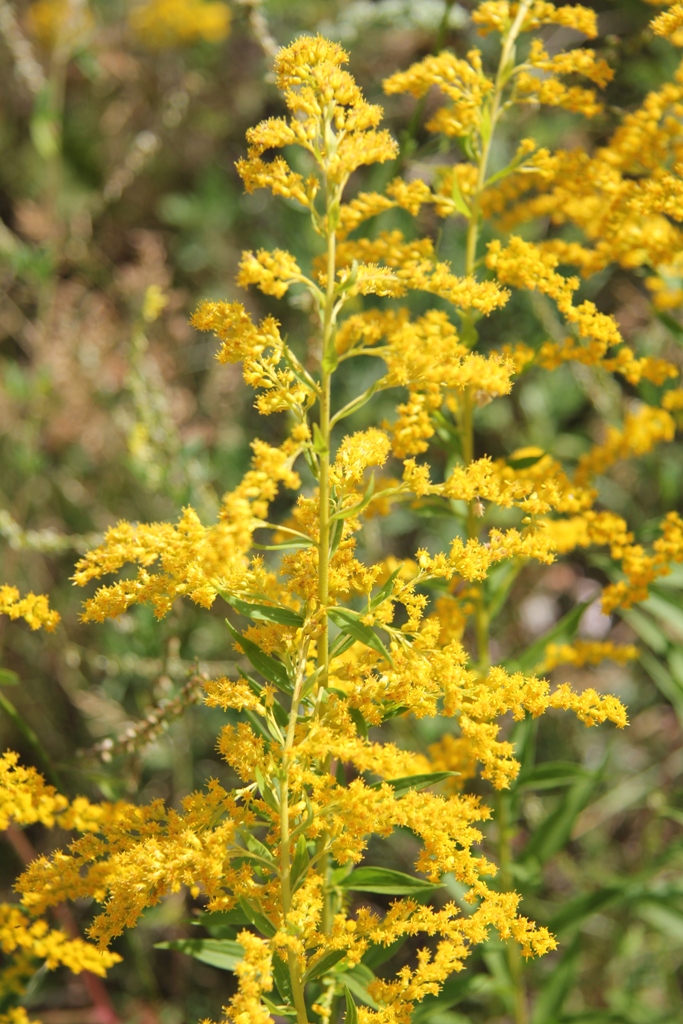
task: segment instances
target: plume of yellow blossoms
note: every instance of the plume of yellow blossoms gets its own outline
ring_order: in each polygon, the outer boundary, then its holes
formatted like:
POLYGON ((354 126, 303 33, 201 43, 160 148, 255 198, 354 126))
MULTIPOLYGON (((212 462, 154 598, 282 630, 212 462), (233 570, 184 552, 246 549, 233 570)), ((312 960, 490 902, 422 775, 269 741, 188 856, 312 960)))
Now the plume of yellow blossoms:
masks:
POLYGON ((142 0, 133 5, 129 17, 130 26, 142 44, 153 49, 185 45, 199 41, 215 43, 223 41, 230 32, 231 14, 229 5, 221 0, 142 0))
MULTIPOLYGON (((257 323, 239 302, 203 302, 191 322, 218 337, 220 362, 240 362, 261 414, 286 411, 290 433, 279 447, 254 440, 252 465, 209 527, 188 507, 176 523, 118 524, 77 565, 74 581, 81 586, 132 565, 137 574, 101 586, 85 603, 84 619, 102 621, 146 601, 161 618, 179 597, 228 612, 226 637, 240 655, 235 675, 207 683, 206 704, 231 711, 217 749, 242 782, 232 793, 213 781, 174 810, 157 800, 148 806, 67 804, 47 811, 83 833, 69 848, 31 864, 17 884, 26 910, 38 915, 65 898, 90 897, 101 907, 90 932, 103 946, 166 895, 185 887, 212 912, 228 912, 235 925, 237 991, 224 1011, 230 1024, 261 1024, 286 1014, 301 1024, 346 1020, 369 1024, 408 1024, 416 1004, 440 987, 492 930, 527 957, 555 948, 554 937, 519 914, 519 896, 495 881, 496 867, 477 849, 490 808, 466 786, 477 775, 504 791, 520 769, 512 742, 500 738, 500 721, 570 709, 587 725, 627 722, 617 698, 490 664, 487 576, 503 562, 515 573, 530 559, 545 564, 580 547, 605 546, 621 570, 602 596, 606 610, 647 597, 648 585, 683 556, 683 519, 670 512, 649 552, 637 543, 625 520, 598 505, 595 475, 672 437, 681 405, 675 366, 636 354, 624 344, 614 319, 575 297, 580 278, 559 272, 569 263, 584 275, 635 256, 655 274, 675 255, 676 171, 661 170, 678 139, 666 111, 678 100, 664 90, 631 116, 597 154, 551 154, 525 139, 507 168, 491 168, 492 141, 500 118, 517 104, 542 103, 593 116, 601 107, 595 89, 565 84, 566 75, 579 75, 598 88, 610 79, 610 69, 587 48, 550 56, 537 41, 516 65, 518 36, 553 23, 595 36, 595 14, 584 7, 498 0, 478 6, 473 17, 481 32, 501 35, 499 68, 489 75, 479 52, 431 56, 385 82, 386 92, 423 96, 434 86, 446 99, 427 127, 459 141, 468 159, 444 170, 434 184, 394 177, 383 191, 345 195, 350 176, 361 166, 395 160, 397 146, 347 70, 344 50, 322 38, 301 38, 277 54, 274 72, 288 115, 270 118, 248 131, 248 154, 237 166, 248 192, 263 187, 303 208, 320 240, 320 255, 307 267, 283 249, 244 252, 237 281, 276 298, 304 293, 318 316, 314 354, 284 336, 272 315, 257 323), (540 450, 521 450, 506 460, 473 457, 477 408, 509 392, 520 373, 551 370, 570 359, 658 387, 662 405, 639 406, 570 469, 540 450), (363 561, 364 522, 403 503, 442 506, 458 525, 448 551, 417 550, 411 560, 363 561), (504 324, 510 291, 535 292, 555 305, 567 332, 563 342, 478 349, 477 323, 485 316, 504 324), (425 205, 467 221, 466 265, 458 269, 441 259, 433 240, 378 223, 370 238, 362 232, 368 221, 397 208, 415 217, 425 205), (449 734, 428 753, 399 749, 375 730, 393 716, 450 718, 449 734), (417 837, 414 876, 363 863, 371 835, 387 838, 399 826, 417 837), (409 939, 419 952, 394 978, 377 979, 362 961, 369 950, 409 939), (584 242, 529 242, 507 231, 542 214, 582 230, 584 242), (397 393, 394 418, 337 440, 335 428, 386 390, 397 393), (337 384, 346 362, 363 356, 384 364, 373 384, 341 406, 337 384), (440 478, 422 458, 440 430, 453 438, 453 466, 440 478), (465 887, 468 914, 454 903, 421 901, 449 873, 465 887), (371 891, 397 896, 384 914, 360 904, 350 894, 371 891), (270 509, 282 486, 298 495, 287 518, 272 522, 270 509), (500 235, 480 253, 480 226, 485 216, 500 235), (415 291, 439 304, 415 317, 409 303, 415 291), (304 463, 314 484, 302 490, 297 463, 304 463), (354 1005, 362 970, 365 1006, 354 1005), (498 508, 516 525, 495 526, 498 508)), ((632 657, 632 649, 580 642, 547 650, 537 669, 632 657)))
POLYGON ((49 608, 48 598, 44 595, 36 595, 31 592, 22 598, 18 589, 8 585, 0 585, 0 615, 4 614, 14 620, 21 618, 25 620, 33 631, 42 627, 52 632, 60 621, 59 613, 49 608))
MULTIPOLYGON (((0 950, 4 956, 0 970, 0 1023, 5 1024, 28 1024, 27 1012, 20 1006, 13 1005, 24 993, 28 982, 42 965, 50 971, 63 966, 78 974, 85 970, 103 977, 107 970, 121 959, 119 955, 78 938, 70 938, 62 929, 55 929, 29 906, 15 903, 0 903, 0 950)), ((71 803, 49 786, 34 769, 21 766, 15 753, 8 752, 0 756, 0 832, 11 826, 27 826, 39 822, 46 826, 91 831, 103 813, 102 807, 93 807, 83 798, 78 798, 71 803)))

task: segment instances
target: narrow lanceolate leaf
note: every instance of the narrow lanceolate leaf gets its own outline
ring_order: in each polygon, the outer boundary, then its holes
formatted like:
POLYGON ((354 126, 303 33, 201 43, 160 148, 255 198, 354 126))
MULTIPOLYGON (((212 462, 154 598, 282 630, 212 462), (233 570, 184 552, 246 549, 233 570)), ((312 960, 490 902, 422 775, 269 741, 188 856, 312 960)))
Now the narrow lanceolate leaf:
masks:
POLYGON ((397 795, 405 793, 412 789, 421 790, 430 786, 438 784, 446 779, 460 775, 460 772, 450 771, 443 771, 426 774, 421 774, 389 780, 382 780, 373 784, 370 788, 377 789, 386 784, 392 787, 397 795))
POLYGON ((268 847, 255 837, 248 833, 244 833, 244 839, 248 849, 253 853, 265 860, 271 863, 275 862, 272 852, 268 847))
POLYGON ((544 634, 522 652, 502 663, 507 669, 512 670, 531 671, 544 660, 546 646, 551 642, 562 643, 569 643, 574 639, 581 617, 590 602, 586 601, 578 604, 572 609, 544 634))
POLYGON ((372 971, 361 962, 351 969, 343 972, 340 979, 356 999, 375 1010, 379 1010, 379 1006, 368 992, 368 987, 376 978, 372 971))
POLYGON ((0 668, 0 686, 9 685, 17 685, 19 682, 19 677, 17 673, 9 669, 4 668, 0 668))
POLYGON ((291 694, 292 688, 285 666, 261 650, 254 642, 243 636, 234 628, 227 618, 226 623, 232 635, 242 648, 246 656, 257 671, 281 690, 291 694))
POLYGON ((324 976, 337 964, 343 959, 347 951, 343 949, 341 950, 331 950, 326 953, 310 968, 305 973, 302 980, 304 984, 324 976))
POLYGON ((569 762, 558 762, 541 763, 521 772, 514 784, 515 789, 530 789, 541 790, 570 785, 575 782, 577 778, 585 778, 592 775, 587 769, 580 765, 569 762))
POLYGON ((154 948, 180 951, 202 962, 223 970, 234 971, 237 965, 244 958, 244 949, 238 942, 228 939, 201 938, 203 939, 180 939, 157 943, 154 948))
POLYGON ((336 607, 328 609, 328 616, 340 629, 342 633, 364 644, 384 657, 388 662, 392 663, 391 657, 384 645, 372 628, 362 623, 358 614, 346 609, 336 607))
POLYGON ((546 1024, 559 1018, 566 999, 573 988, 578 966, 578 959, 581 949, 580 936, 577 935, 562 956, 559 963, 553 969, 548 978, 542 986, 536 998, 533 1011, 532 1024, 546 1024))
POLYGON ((528 468, 534 465, 544 457, 545 452, 539 449, 531 454, 521 454, 516 458, 514 452, 507 460, 509 466, 515 469, 521 469, 528 468))
POLYGON ((304 619, 301 615, 291 609, 279 606, 272 606, 259 603, 251 603, 237 597, 225 591, 219 591, 220 596, 237 611, 241 614, 255 621, 262 621, 299 628, 303 625, 304 619))
POLYGON ((272 959, 272 964, 273 976, 276 987, 282 999, 291 1004, 293 1003, 293 997, 290 973, 288 966, 276 952, 272 959))
POLYGON ((559 851, 570 838, 574 824, 580 813, 588 803, 597 785, 599 778, 599 771, 578 778, 568 790, 559 805, 536 829, 524 850, 520 859, 524 861, 535 860, 542 864, 559 851))
POLYGON ((261 1000, 271 1014, 276 1017, 285 1017, 295 1019, 297 1015, 296 1010, 291 1005, 277 1004, 263 993, 261 995, 261 1000))
POLYGON ((362 867, 353 871, 345 878, 338 883, 339 886, 349 890, 391 895, 410 895, 427 894, 443 886, 391 869, 375 867, 362 867))
POLYGON ((249 922, 255 926, 265 937, 272 938, 277 930, 274 924, 264 915, 251 906, 251 904, 243 897, 239 899, 239 905, 249 922))
POLYGON ((290 870, 290 879, 292 887, 295 890, 297 886, 297 882, 302 879, 309 864, 308 844, 304 835, 300 835, 297 841, 295 851, 290 870))
POLYGON ((375 609, 392 595, 394 588, 394 584, 401 570, 402 566, 398 566, 391 574, 370 602, 370 608, 375 609))
POLYGON ((356 1006, 352 995, 348 987, 345 985, 345 995, 346 1011, 344 1020, 346 1024, 358 1024, 358 1015, 356 1006))
POLYGON ((649 676, 663 695, 669 700, 677 715, 679 723, 683 723, 683 688, 669 669, 669 667, 648 651, 642 650, 640 656, 639 661, 649 676))
POLYGON ((564 903, 552 917, 549 923, 549 927, 552 932, 565 932, 579 927, 585 919, 611 906, 619 904, 627 897, 628 887, 624 884, 617 883, 612 885, 608 885, 564 903))

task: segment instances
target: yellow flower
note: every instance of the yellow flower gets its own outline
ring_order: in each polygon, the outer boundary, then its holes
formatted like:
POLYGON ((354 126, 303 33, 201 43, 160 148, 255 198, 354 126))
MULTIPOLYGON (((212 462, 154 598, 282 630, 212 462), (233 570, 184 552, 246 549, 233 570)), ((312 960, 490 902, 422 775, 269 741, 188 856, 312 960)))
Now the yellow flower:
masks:
POLYGON ((49 608, 48 598, 43 595, 36 595, 30 592, 22 599, 17 588, 7 585, 0 585, 0 614, 6 614, 11 619, 23 618, 33 631, 43 627, 49 632, 53 631, 61 620, 60 615, 55 611, 49 608))
POLYGON ((27 15, 27 25, 29 32, 45 50, 64 49, 70 54, 80 47, 84 46, 94 26, 94 19, 87 3, 74 3, 70 0, 36 0, 30 5, 27 15))
POLYGON ((229 5, 221 0, 144 0, 131 9, 129 20, 131 28, 142 44, 153 49, 190 44, 201 40, 213 43, 221 42, 229 35, 231 16, 229 5))

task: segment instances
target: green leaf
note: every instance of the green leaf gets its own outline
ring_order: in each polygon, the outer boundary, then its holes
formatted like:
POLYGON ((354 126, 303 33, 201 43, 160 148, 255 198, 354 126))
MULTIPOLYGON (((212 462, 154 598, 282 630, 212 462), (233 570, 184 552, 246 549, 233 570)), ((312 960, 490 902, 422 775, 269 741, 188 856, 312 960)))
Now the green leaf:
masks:
POLYGON ((440 1014, 449 1008, 458 1004, 471 995, 491 997, 496 989, 496 980, 484 972, 476 973, 464 971, 446 982, 437 996, 427 996, 415 1009, 412 1016, 413 1024, 429 1024, 435 1014, 440 1014))
POLYGON ((520 859, 523 863, 535 859, 542 865, 565 846, 570 837, 575 821, 590 799, 597 785, 600 772, 595 772, 579 777, 567 792, 557 807, 535 831, 527 844, 520 859))
POLYGON ((300 835, 297 840, 295 851, 290 870, 290 876, 292 889, 296 890, 298 882, 304 877, 310 861, 308 850, 308 844, 304 835, 300 835))
POLYGON ((678 948, 683 946, 683 912, 677 906, 652 898, 639 903, 637 910, 638 916, 667 939, 668 943, 678 948))
POLYGON ((545 456, 546 452, 540 452, 540 454, 534 454, 518 458, 508 457, 507 462, 510 467, 514 469, 523 469, 528 468, 534 465, 538 462, 545 456))
POLYGON ((530 671, 543 661, 546 647, 550 642, 567 643, 574 639, 581 618, 585 610, 591 602, 586 601, 578 604, 572 609, 544 634, 522 652, 512 658, 506 660, 503 664, 509 670, 530 671))
POLYGON ((250 923, 254 925, 262 934, 268 938, 272 938, 275 934, 277 930, 275 926, 265 915, 254 909, 244 897, 241 897, 238 902, 240 907, 250 923))
POLYGON ((384 657, 389 663, 393 664, 391 657, 384 645, 372 628, 360 622, 358 615, 348 609, 336 607, 328 609, 328 616, 340 629, 342 633, 364 644, 384 657))
POLYGON ((376 867, 361 867, 353 871, 344 879, 337 884, 341 887, 348 890, 391 895, 402 895, 425 894, 444 887, 439 884, 433 883, 392 869, 376 867))
POLYGON ((313 423, 313 449, 320 455, 326 455, 329 451, 327 444, 321 432, 318 423, 313 423))
POLYGON ((471 209, 461 191, 457 175, 453 168, 452 179, 451 198, 458 212, 466 218, 470 219, 471 213, 471 209))
POLYGON ((256 854, 265 860, 271 863, 275 864, 275 859, 270 849, 259 840, 249 833, 243 833, 244 839, 247 846, 248 850, 256 854))
POLYGON ((356 1006, 348 986, 345 986, 344 990, 345 994, 346 1011, 345 1015, 344 1024, 358 1024, 358 1015, 356 1006))
POLYGON ((349 714, 356 728, 358 734, 363 738, 367 739, 368 733, 368 726, 366 721, 359 709, 352 707, 348 707, 349 714))
POLYGON ((593 892, 582 895, 564 903, 558 911, 551 918, 548 924, 549 929, 553 932, 561 932, 568 931, 578 926, 587 918, 619 902, 624 899, 626 888, 625 884, 615 884, 602 887, 593 892))
POLYGON ((485 594, 489 617, 491 623, 506 604, 509 593, 524 564, 522 558, 513 558, 502 562, 491 569, 484 583, 485 594))
POLYGON ((263 993, 261 993, 261 999, 271 1014, 277 1017, 288 1017, 294 1019, 297 1017, 297 1012, 295 1008, 291 1006, 281 1005, 277 1004, 263 993))
POLYGON ((356 642, 355 638, 343 632, 336 640, 330 651, 330 657, 337 657, 344 653, 356 642))
POLYGON ((279 816, 280 812, 280 807, 277 795, 274 789, 266 779, 260 769, 257 765, 254 770, 254 775, 262 797, 265 803, 279 816))
POLYGON ((304 618, 299 614, 288 608, 248 602, 226 592, 219 591, 220 596, 237 611, 241 614, 255 621, 265 621, 287 626, 300 627, 304 624, 304 618))
POLYGON ((292 686, 284 665, 262 651, 254 642, 243 636, 234 628, 227 618, 226 623, 232 635, 242 648, 251 663, 258 672, 284 692, 292 693, 292 686))
POLYGON ((370 970, 375 970, 393 956, 404 945, 408 938, 405 934, 393 942, 386 946, 380 944, 371 946, 363 956, 362 961, 370 970))
POLYGON ((309 542, 293 538, 289 540, 274 544, 263 544, 252 542, 252 548, 257 550, 270 551, 276 551, 303 548, 314 546, 309 542))
POLYGON ((362 499, 354 505, 341 509, 334 513, 330 518, 330 522, 342 521, 360 513, 369 503, 373 497, 375 486, 375 476, 373 472, 362 499))
POLYGON ((451 777, 459 776, 460 772, 450 771, 443 771, 427 774, 421 774, 389 780, 381 780, 373 784, 368 788, 378 789, 384 784, 390 785, 394 790, 396 794, 405 793, 412 789, 421 790, 430 786, 435 785, 451 777))
POLYGON ((554 965, 551 973, 536 995, 532 1020, 532 1024, 546 1024, 557 1019, 561 1012, 566 999, 573 988, 578 966, 577 962, 581 949, 581 937, 577 934, 558 964, 554 965))
POLYGON ((0 707, 10 719, 26 741, 33 749, 41 765, 44 774, 51 784, 60 790, 64 788, 58 775, 53 767, 52 759, 44 748, 38 736, 29 724, 18 711, 13 704, 4 694, 0 692, 0 707))
POLYGON ((530 789, 541 790, 570 785, 578 778, 584 778, 590 775, 589 771, 582 766, 571 762, 558 762, 541 763, 521 772, 514 784, 515 789, 530 789))
POLYGON ((238 906, 229 911, 203 912, 190 921, 193 926, 206 928, 212 938, 226 938, 235 939, 235 928, 241 928, 250 923, 238 906))
POLYGON ((683 688, 668 667, 648 651, 642 650, 639 657, 639 662, 660 691, 671 704, 679 721, 683 727, 683 688))
MULTIPOLYGON (((274 699, 270 709, 273 716, 280 727, 286 730, 288 722, 288 714, 284 708, 277 699, 274 699)), ((241 678, 247 682, 252 691, 260 701, 263 697, 263 684, 258 682, 245 672, 238 668, 241 678)))
POLYGON ((394 583, 401 571, 402 566, 398 566, 391 574, 370 602, 370 609, 374 610, 392 595, 394 587, 394 583))
POLYGON ((291 1004, 294 1002, 291 982, 291 978, 288 965, 276 952, 273 956, 272 963, 273 977, 278 991, 282 999, 291 1004))
POLYGON ((658 593, 653 589, 646 601, 642 602, 640 607, 651 614, 654 618, 659 620, 666 627, 669 637, 676 642, 681 642, 683 638, 683 610, 680 606, 678 593, 658 593))
POLYGON ((60 151, 62 125, 54 94, 54 88, 51 83, 46 83, 37 95, 34 108, 29 127, 32 142, 39 156, 46 161, 54 159, 60 151))
POLYGON ((10 669, 0 668, 0 685, 18 685, 20 678, 18 674, 10 669))
POLYGON ((180 951, 202 962, 223 970, 234 971, 237 965, 244 958, 244 949, 238 942, 228 939, 201 938, 203 939, 184 939, 172 940, 155 944, 154 949, 168 949, 180 951))
POLYGON ((340 961, 345 957, 347 951, 344 949, 340 950, 330 950, 326 953, 311 967, 305 973, 302 980, 303 984, 307 983, 325 975, 340 961))
POLYGON ((683 342, 683 328, 672 315, 664 311, 655 311, 655 315, 660 322, 666 326, 673 335, 679 342, 683 342))
POLYGON ((343 538, 344 522, 341 518, 331 522, 331 526, 329 540, 329 555, 330 559, 335 555, 343 538))
POLYGON ((641 640, 653 649, 656 653, 661 654, 665 653, 669 645, 668 640, 658 624, 652 621, 651 617, 643 613, 640 609, 634 608, 630 609, 617 609, 617 614, 631 627, 641 640))
POLYGON ((357 965, 353 968, 343 973, 340 978, 356 998, 373 1009, 379 1009, 377 1002, 371 997, 367 990, 368 986, 375 980, 375 976, 370 969, 361 963, 357 965))

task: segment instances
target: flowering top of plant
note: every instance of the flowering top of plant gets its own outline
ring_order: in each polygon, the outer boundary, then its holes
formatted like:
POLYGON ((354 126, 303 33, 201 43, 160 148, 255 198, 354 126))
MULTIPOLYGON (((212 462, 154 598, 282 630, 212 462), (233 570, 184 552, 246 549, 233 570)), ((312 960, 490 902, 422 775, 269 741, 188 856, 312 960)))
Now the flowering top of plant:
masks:
MULTIPOLYGON (((606 546, 621 573, 602 593, 605 611, 643 599, 651 582, 683 557, 683 519, 671 512, 649 552, 639 545, 623 519, 598 504, 594 479, 613 463, 673 437, 681 390, 669 388, 678 368, 625 346, 614 319, 575 297, 580 280, 557 269, 572 264, 584 275, 629 258, 624 239, 638 237, 638 259, 657 275, 669 253, 648 226, 678 215, 679 178, 648 155, 672 142, 665 95, 629 117, 599 153, 551 153, 524 139, 510 165, 491 171, 491 143, 500 118, 518 103, 541 102, 593 116, 600 108, 594 90, 564 83, 574 73, 601 87, 611 74, 592 51, 580 48, 550 57, 538 42, 515 64, 517 37, 550 23, 595 35, 595 15, 586 8, 496 1, 481 4, 473 16, 481 31, 501 34, 499 69, 489 77, 476 50, 462 60, 444 52, 388 79, 385 89, 422 96, 434 85, 447 99, 427 127, 461 141, 467 160, 445 169, 434 184, 395 177, 382 192, 344 194, 351 174, 363 165, 394 160, 398 148, 346 69, 345 51, 323 38, 301 38, 278 53, 274 70, 290 116, 266 120, 248 132, 249 155, 237 164, 247 190, 265 187, 307 209, 322 248, 309 268, 281 249, 244 252, 237 281, 280 299, 294 289, 309 296, 318 321, 313 351, 283 335, 272 315, 256 323, 240 302, 203 302, 191 322, 218 337, 221 362, 240 362, 260 413, 287 412, 290 433, 278 448, 256 439, 251 467, 208 527, 187 507, 177 523, 119 524, 78 563, 74 579, 80 586, 133 564, 138 575, 101 586, 85 604, 84 619, 100 621, 147 601, 162 618, 181 595, 206 608, 225 603, 229 633, 242 656, 239 678, 215 678, 206 686, 206 703, 234 713, 218 739, 219 751, 243 782, 233 793, 212 781, 175 811, 162 804, 82 807, 80 837, 67 850, 33 862, 18 882, 25 907, 38 914, 67 897, 93 897, 102 907, 90 933, 104 945, 165 895, 186 885, 211 913, 224 912, 238 929, 237 990, 225 1012, 233 1024, 257 1024, 287 1013, 300 1022, 337 1020, 343 1000, 347 1021, 407 1024, 416 1002, 436 992, 491 929, 518 942, 525 957, 555 948, 553 936, 518 914, 519 896, 495 888, 495 867, 475 849, 490 808, 464 788, 476 773, 504 790, 519 771, 512 744, 499 738, 501 716, 538 716, 552 707, 573 710, 586 725, 627 722, 618 699, 490 664, 489 633, 495 609, 486 577, 503 562, 513 575, 530 559, 545 563, 581 547, 606 546), (516 377, 534 367, 549 370, 571 359, 657 386, 661 404, 640 407, 581 459, 573 473, 541 450, 522 450, 508 459, 473 458, 477 408, 510 391, 516 377), (399 505, 439 504, 459 525, 448 551, 417 550, 412 560, 363 561, 363 524, 399 505), (479 350, 477 325, 483 317, 504 316, 512 292, 536 292, 554 303, 566 336, 534 350, 524 343, 479 350), (395 229, 359 234, 369 220, 397 207, 415 217, 424 205, 467 220, 466 266, 457 269, 439 257, 434 241, 395 229), (370 978, 365 1006, 357 1010, 351 992, 366 953, 410 936, 436 939, 393 979, 370 978), (427 756, 399 748, 368 729, 399 715, 451 717, 453 731, 427 756), (399 825, 418 838, 414 877, 361 864, 372 834, 385 838, 399 825), (508 231, 542 214, 583 229, 584 242, 530 242, 508 231), (337 437, 337 426, 390 389, 399 392, 394 421, 337 437), (385 372, 366 390, 341 406, 336 385, 351 359, 381 359, 385 372), (453 902, 430 905, 419 900, 448 873, 464 885, 469 914, 453 902), (440 479, 423 459, 438 429, 449 437, 454 464, 440 479), (354 890, 400 895, 384 914, 350 902, 354 890), (299 493, 288 519, 272 523, 270 509, 281 487, 299 493), (440 301, 415 318, 408 303, 416 291, 440 301), (481 218, 495 221, 500 234, 480 253, 481 218), (309 174, 293 169, 290 146, 304 151, 309 174), (513 511, 516 526, 494 526, 497 508, 513 511), (235 612, 251 623, 238 630, 235 612), (449 780, 446 795, 432 788, 449 780)), ((535 667, 632 657, 634 651, 608 644, 548 650, 535 667)))

